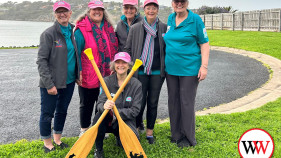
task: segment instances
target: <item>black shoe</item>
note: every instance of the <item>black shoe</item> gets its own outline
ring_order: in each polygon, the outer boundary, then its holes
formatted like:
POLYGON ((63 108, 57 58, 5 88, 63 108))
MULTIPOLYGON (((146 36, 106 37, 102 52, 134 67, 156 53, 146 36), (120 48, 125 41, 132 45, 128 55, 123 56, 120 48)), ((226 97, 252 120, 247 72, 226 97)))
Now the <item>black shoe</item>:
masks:
POLYGON ((103 150, 99 150, 95 149, 94 158, 104 158, 104 154, 103 150))
POLYGON ((56 144, 56 145, 62 149, 68 148, 69 146, 69 145, 62 142, 61 143, 60 145, 56 144))
POLYGON ((44 152, 47 153, 52 152, 50 151, 55 151, 55 147, 54 147, 51 149, 50 149, 45 146, 43 146, 44 152))
POLYGON ((182 140, 177 141, 177 146, 181 148, 187 147, 191 146, 191 145, 187 138, 185 137, 181 139, 182 140))
POLYGON ((116 139, 116 145, 119 147, 123 148, 121 141, 119 137, 115 137, 116 139))
POLYGON ((167 137, 169 138, 171 143, 177 143, 177 140, 175 140, 170 136, 167 137))
POLYGON ((147 136, 146 139, 147 139, 149 144, 154 144, 155 140, 153 139, 156 137, 151 136, 147 136))
POLYGON ((177 141, 173 139, 170 139, 170 142, 173 143, 177 143, 177 141))

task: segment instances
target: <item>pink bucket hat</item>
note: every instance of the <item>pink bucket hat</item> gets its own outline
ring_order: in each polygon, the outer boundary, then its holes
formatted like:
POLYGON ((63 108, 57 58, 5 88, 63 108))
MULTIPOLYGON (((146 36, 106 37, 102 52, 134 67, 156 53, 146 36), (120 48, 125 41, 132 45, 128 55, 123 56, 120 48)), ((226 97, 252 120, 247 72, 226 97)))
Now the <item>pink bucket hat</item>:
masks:
POLYGON ((94 9, 97 8, 103 8, 104 10, 103 2, 99 0, 93 0, 95 1, 90 1, 88 4, 88 8, 94 9))
POLYGON ((123 0, 123 7, 125 5, 129 5, 138 6, 138 0, 123 0))
POLYGON ((144 3, 143 7, 144 7, 148 4, 153 3, 159 6, 158 1, 156 0, 145 0, 144 3))
POLYGON ((53 7, 53 11, 56 11, 57 9, 62 7, 63 8, 67 8, 65 9, 71 10, 71 8, 70 4, 64 1, 59 1, 55 3, 54 3, 53 7))
POLYGON ((128 63, 131 62, 131 58, 129 54, 126 52, 120 52, 116 54, 115 54, 113 62, 117 61, 115 60, 119 60, 119 59, 124 61, 128 63))

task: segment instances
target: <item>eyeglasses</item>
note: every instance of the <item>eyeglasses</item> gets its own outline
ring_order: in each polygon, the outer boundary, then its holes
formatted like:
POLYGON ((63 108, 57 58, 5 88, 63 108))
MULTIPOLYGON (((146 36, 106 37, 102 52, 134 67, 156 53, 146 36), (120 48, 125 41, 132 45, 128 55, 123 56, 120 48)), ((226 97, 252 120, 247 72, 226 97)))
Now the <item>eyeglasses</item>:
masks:
POLYGON ((143 8, 148 11, 152 11, 150 10, 155 11, 159 9, 156 7, 148 7, 150 6, 143 8))
POLYGON ((63 10, 59 11, 55 11, 55 13, 58 15, 62 14, 66 14, 70 11, 68 10, 63 10))
POLYGON ((132 10, 137 9, 135 7, 131 6, 124 6, 123 9, 126 10, 132 10))
POLYGON ((186 0, 172 0, 175 2, 180 2, 183 3, 188 1, 186 0))
POLYGON ((179 3, 183 4, 187 2, 187 0, 174 0, 175 5, 176 4, 180 4, 179 3))

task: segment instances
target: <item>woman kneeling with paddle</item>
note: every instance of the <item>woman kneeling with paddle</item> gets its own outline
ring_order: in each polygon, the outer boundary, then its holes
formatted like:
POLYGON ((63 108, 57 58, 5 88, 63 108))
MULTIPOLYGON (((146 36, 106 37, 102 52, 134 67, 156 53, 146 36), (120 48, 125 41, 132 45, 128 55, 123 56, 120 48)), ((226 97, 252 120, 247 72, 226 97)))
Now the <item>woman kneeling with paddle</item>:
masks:
MULTIPOLYGON (((106 132, 113 133, 116 137, 118 147, 121 146, 119 135, 118 123, 112 111, 113 106, 116 105, 117 108, 121 117, 124 121, 134 132, 139 138, 138 133, 136 127, 136 117, 140 112, 142 96, 142 90, 141 83, 137 79, 133 77, 129 82, 124 89, 122 93, 116 101, 108 100, 106 95, 102 89, 97 104, 98 112, 94 118, 93 124, 95 124, 105 109, 109 109, 110 111, 100 125, 98 131, 98 133, 95 144, 96 144, 96 148, 95 157, 103 157, 103 141, 106 132)), ((131 58, 129 54, 125 52, 119 52, 114 56, 114 60, 110 64, 110 69, 115 73, 109 76, 104 79, 107 86, 110 91, 112 98, 126 78, 129 70, 132 66, 131 58)))

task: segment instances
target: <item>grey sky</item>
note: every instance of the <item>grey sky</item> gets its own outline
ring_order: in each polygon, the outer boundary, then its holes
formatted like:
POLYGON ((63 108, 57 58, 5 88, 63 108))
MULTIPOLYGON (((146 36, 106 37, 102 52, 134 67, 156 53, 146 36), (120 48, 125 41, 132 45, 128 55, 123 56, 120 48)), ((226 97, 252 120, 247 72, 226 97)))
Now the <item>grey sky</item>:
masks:
MULTIPOLYGON (((202 5, 213 6, 223 6, 223 7, 227 6, 231 6, 235 9, 237 9, 240 11, 246 11, 257 10, 268 9, 281 8, 281 4, 280 0, 189 0, 190 3, 189 8, 194 9, 196 9, 202 6, 202 5)), ((158 0, 158 2, 162 5, 170 6, 171 4, 171 0, 158 0)), ((25 0, 0 0, 0 3, 3 3, 9 1, 17 2, 21 2, 25 0)), ((122 0, 114 0, 117 2, 122 2, 122 0)), ((29 1, 40 1, 38 0, 26 0, 29 1)), ((106 1, 112 1, 110 0, 103 0, 106 1)), ((145 0, 141 0, 142 3, 145 0)), ((40 0, 43 1, 48 1, 46 0, 40 0)), ((55 0, 51 0, 53 1, 55 0)))

